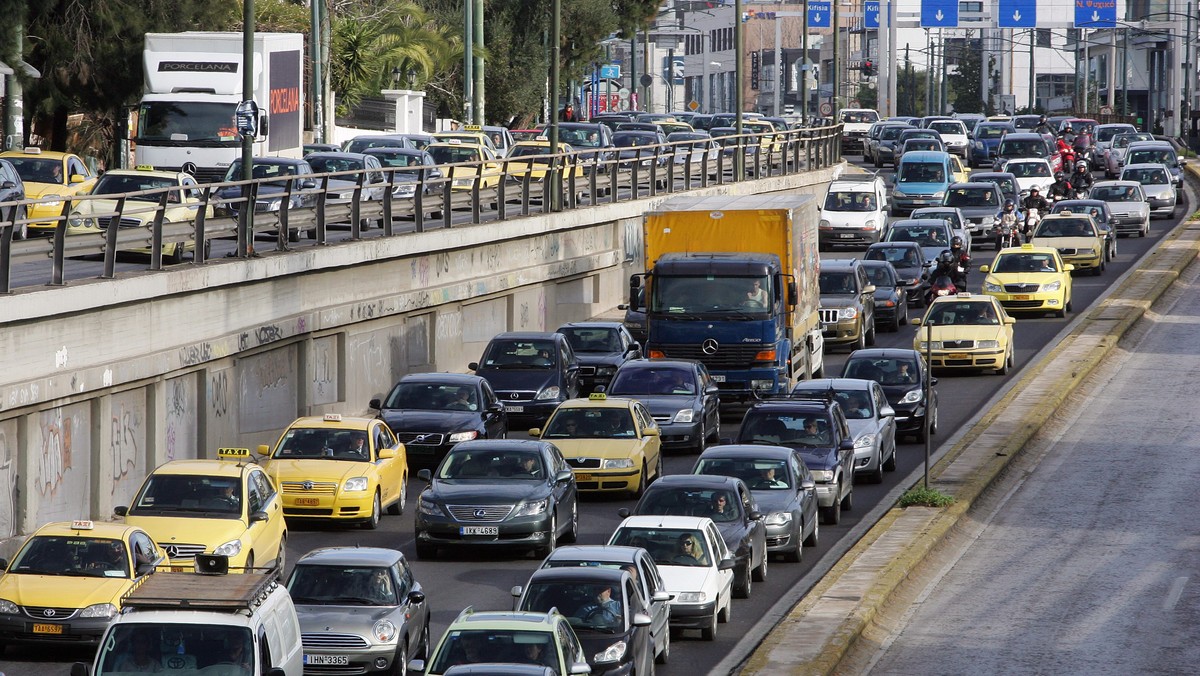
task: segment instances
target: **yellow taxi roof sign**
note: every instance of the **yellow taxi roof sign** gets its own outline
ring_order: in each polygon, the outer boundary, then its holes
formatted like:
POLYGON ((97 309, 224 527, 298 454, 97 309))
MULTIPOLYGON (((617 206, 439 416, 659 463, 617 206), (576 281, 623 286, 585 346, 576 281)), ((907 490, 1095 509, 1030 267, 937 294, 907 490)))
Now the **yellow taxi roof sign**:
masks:
POLYGON ((250 457, 251 455, 250 449, 246 448, 217 448, 217 454, 219 458, 229 458, 250 457))
POLYGON ((139 171, 150 171, 154 170, 154 166, 147 164, 140 164, 136 165, 135 169, 139 171))
POLYGON ((1025 242, 1027 243, 1022 243, 1021 248, 1023 249, 1032 250, 1035 246, 1031 243, 1025 242))
POLYGON ((596 401, 603 401, 607 399, 607 395, 602 392, 594 392, 589 395, 589 400, 596 401))
POLYGON ((91 520, 73 520, 71 526, 72 530, 90 530, 94 529, 94 522, 91 520))
POLYGON ((482 131, 482 125, 466 125, 462 128, 466 131, 482 131))
POLYGON ((327 422, 342 422, 342 415, 334 413, 327 413, 323 415, 323 420, 327 422))

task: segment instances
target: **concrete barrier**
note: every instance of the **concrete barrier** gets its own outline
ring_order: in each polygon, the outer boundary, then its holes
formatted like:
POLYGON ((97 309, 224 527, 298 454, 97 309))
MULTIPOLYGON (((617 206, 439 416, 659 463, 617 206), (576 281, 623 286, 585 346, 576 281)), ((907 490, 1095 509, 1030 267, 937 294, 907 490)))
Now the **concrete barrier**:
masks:
MULTIPOLYGON (((894 508, 886 512, 799 601, 746 661, 741 674, 838 674, 852 648, 863 648, 873 626, 904 581, 920 573, 927 556, 946 540, 980 497, 1065 401, 1200 253, 1200 229, 1196 220, 1184 220, 1153 249, 1110 292, 1108 296, 1078 319, 1068 336, 1024 372, 1018 381, 940 457, 930 472, 930 486, 955 497, 955 504, 944 509, 920 508, 894 508)), ((1191 185, 1200 184, 1200 173, 1193 163, 1187 166, 1191 185)))

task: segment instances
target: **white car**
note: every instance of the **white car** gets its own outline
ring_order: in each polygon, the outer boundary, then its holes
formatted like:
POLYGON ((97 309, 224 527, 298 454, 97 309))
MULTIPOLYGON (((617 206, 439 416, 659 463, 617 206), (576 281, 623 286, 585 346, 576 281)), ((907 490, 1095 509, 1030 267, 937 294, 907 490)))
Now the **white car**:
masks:
POLYGON ((887 186, 882 178, 873 174, 847 174, 831 182, 819 214, 819 243, 823 249, 838 245, 867 246, 880 240, 881 233, 887 221, 888 202, 887 197, 887 186))
POLYGON ((935 120, 930 122, 928 128, 939 133, 948 152, 960 156, 964 161, 968 159, 969 146, 968 131, 962 120, 935 120))
POLYGON ((1054 183, 1054 173, 1048 160, 1040 158, 1022 158, 1008 160, 1003 166, 1001 171, 1012 173, 1015 177, 1022 195, 1025 196, 1033 187, 1037 187, 1043 196, 1046 196, 1049 189, 1054 183))
POLYGON ((654 558, 666 590, 675 595, 671 602, 670 624, 673 629, 699 629, 703 640, 715 640, 718 622, 728 622, 731 614, 734 559, 726 546, 714 522, 707 517, 643 515, 626 517, 613 533, 607 544, 640 547, 647 550, 654 558))

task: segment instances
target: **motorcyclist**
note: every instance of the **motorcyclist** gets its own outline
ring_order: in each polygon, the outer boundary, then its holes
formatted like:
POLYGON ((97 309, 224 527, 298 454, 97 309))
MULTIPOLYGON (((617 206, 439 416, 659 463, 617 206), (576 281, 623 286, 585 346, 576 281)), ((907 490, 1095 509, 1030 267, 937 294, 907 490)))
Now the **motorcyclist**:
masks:
POLYGON ((1040 193, 1039 188, 1033 187, 1023 203, 1023 208, 1027 217, 1023 231, 1024 237, 1028 240, 1032 230, 1033 223, 1030 217, 1035 210, 1039 218, 1049 212, 1050 206, 1049 202, 1040 193))
POLYGON ((1073 145, 1066 140, 1065 136, 1060 134, 1056 141, 1056 148, 1062 158, 1063 166, 1068 166, 1073 165, 1075 158, 1075 151, 1073 145))
POLYGON ((951 245, 950 252, 964 272, 968 270, 971 260, 964 247, 962 238, 958 236, 954 236, 951 241, 951 245))
POLYGON ((1056 201, 1063 199, 1071 199, 1073 196, 1073 189, 1072 185, 1063 172, 1055 172, 1055 182, 1050 188, 1048 192, 1051 200, 1056 201))
MULTIPOLYGON (((1000 249, 1000 240, 1004 239, 1011 230, 1020 228, 1017 213, 1015 209, 1015 205, 1012 200, 1006 200, 1003 210, 1001 213, 997 231, 997 248, 1000 249)), ((1013 241, 1012 246, 1020 243, 1013 241)), ((1045 200, 1039 197, 1043 202, 1045 200)))
POLYGON ((942 276, 948 277, 960 291, 966 291, 966 271, 960 266, 960 262, 951 251, 943 251, 939 256, 937 260, 937 264, 933 273, 930 278, 935 281, 942 276))
POLYGON ((1073 126, 1069 123, 1067 123, 1060 132, 1062 139, 1073 148, 1076 137, 1073 126))
POLYGON ((1077 160, 1074 171, 1069 180, 1075 191, 1084 193, 1086 195, 1090 190, 1094 182, 1086 162, 1077 160))
POLYGON ((1054 134, 1054 131, 1051 126, 1046 115, 1042 114, 1040 117, 1037 125, 1031 130, 1035 133, 1046 134, 1054 134))

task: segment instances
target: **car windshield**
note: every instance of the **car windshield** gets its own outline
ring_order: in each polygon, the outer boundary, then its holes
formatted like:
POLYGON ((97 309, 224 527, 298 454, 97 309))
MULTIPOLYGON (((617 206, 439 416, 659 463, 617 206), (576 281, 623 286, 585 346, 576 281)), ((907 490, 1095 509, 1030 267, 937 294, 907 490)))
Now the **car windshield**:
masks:
POLYGON ((293 428, 286 432, 271 457, 287 459, 317 459, 343 461, 368 462, 372 460, 366 432, 359 430, 314 428, 293 428))
POLYGON ((696 385, 694 376, 688 371, 679 368, 663 367, 639 367, 619 369, 609 388, 609 393, 614 396, 665 395, 696 395, 696 385))
POLYGON ((432 145, 427 148, 427 152, 431 155, 437 164, 453 164, 478 162, 482 159, 479 148, 471 147, 467 147, 451 145, 432 145))
POLYGON ((899 138, 902 132, 909 128, 905 126, 894 125, 890 125, 883 128, 879 135, 879 140, 895 140, 899 138))
POLYGON ((1035 232, 1034 237, 1092 237, 1096 234, 1089 219, 1081 218, 1047 218, 1041 222, 1035 232))
POLYGON ((1174 167, 1177 163, 1177 156, 1173 150, 1167 149, 1134 149, 1129 152, 1125 164, 1152 163, 1162 164, 1168 167, 1174 167))
POLYGON ((1116 135, 1133 131, 1129 128, 1115 127, 1100 127, 1096 133, 1096 140, 1099 142, 1106 142, 1112 140, 1116 135))
POLYGON ((944 183, 946 179, 944 164, 937 162, 902 162, 898 180, 902 183, 944 183))
MULTIPOLYGON (((364 161, 358 158, 342 157, 314 156, 309 156, 307 159, 310 165, 316 173, 329 173, 355 171, 362 171, 364 168, 364 161)), ((348 180, 352 180, 352 177, 342 177, 348 180)))
POLYGON ((1008 128, 1003 126, 990 126, 980 125, 975 129, 974 136, 978 139, 990 139, 1003 137, 1008 130, 1008 128))
POLYGON ((1156 168, 1138 168, 1136 169, 1126 169, 1120 178, 1123 180, 1131 180, 1139 182, 1143 185, 1166 184, 1170 182, 1164 169, 1156 168))
POLYGON ((864 257, 867 260, 885 260, 898 267, 916 267, 920 262, 918 250, 910 247, 876 247, 872 246, 867 251, 864 257))
POLYGON ((849 359, 843 369, 843 377, 870 380, 874 380, 884 386, 917 384, 919 380, 918 373, 918 364, 914 359, 900 358, 865 358, 849 359))
POLYGON ((1107 186, 1100 185, 1094 187, 1090 193, 1091 198, 1102 200, 1108 202, 1136 202, 1145 201, 1139 189, 1134 186, 1111 185, 1107 186))
POLYGON ((301 564, 295 567, 287 586, 295 604, 369 606, 395 606, 399 604, 395 580, 387 567, 369 567, 301 564))
POLYGON ((130 578, 130 569, 126 546, 122 540, 90 537, 82 534, 53 536, 49 535, 37 536, 29 540, 16 556, 6 572, 12 574, 50 575, 117 578, 130 578))
POLYGON ((697 463, 694 473, 705 475, 730 476, 742 479, 751 490, 785 490, 793 488, 792 478, 788 473, 785 461, 766 458, 719 458, 703 458, 697 463))
POLYGON ((823 271, 819 273, 819 291, 820 295, 855 295, 858 291, 855 283, 854 274, 849 272, 829 272, 823 271))
POLYGON ((945 204, 952 207, 995 207, 1000 205, 1000 197, 993 188, 956 188, 947 192, 945 204))
POLYGON ((780 445, 806 447, 829 447, 832 443, 832 434, 829 420, 825 417, 806 412, 770 411, 760 411, 753 414, 748 414, 741 429, 738 441, 742 443, 766 443, 780 445))
POLYGON ((58 159, 18 156, 10 156, 5 158, 13 164, 19 176, 26 182, 48 183, 58 185, 65 185, 66 178, 63 174, 63 161, 58 159))
POLYGON ((922 246, 949 246, 949 242, 944 228, 938 228, 926 226, 895 226, 888 233, 888 241, 907 242, 915 242, 922 246))
POLYGON ((542 438, 572 439, 576 438, 629 439, 636 437, 635 425, 631 412, 626 408, 563 408, 559 407, 547 424, 542 438))
POLYGON ((481 364, 481 368, 492 369, 537 369, 550 370, 554 368, 556 349, 553 341, 548 339, 533 339, 529 340, 494 340, 488 347, 481 364))
POLYGON ((545 582, 534 582, 525 590, 520 607, 521 611, 546 612, 556 608, 577 632, 584 631, 610 634, 622 631, 626 628, 625 611, 627 607, 622 589, 619 583, 604 584, 581 580, 556 580, 545 582))
POLYGON ((581 129, 562 127, 560 125, 559 134, 559 141, 566 144, 576 147, 594 148, 599 147, 601 143, 599 129, 581 129))
POLYGON ((550 160, 550 145, 530 144, 532 145, 518 145, 513 147, 508 154, 508 159, 523 158, 531 158, 533 162, 541 164, 549 164, 550 160))
MULTIPOLYGON (((289 176, 294 176, 300 174, 300 165, 291 164, 263 163, 253 165, 251 170, 253 179, 269 179, 276 178, 282 180, 266 181, 266 185, 283 186, 286 182, 283 178, 289 176)), ((241 164, 237 162, 231 164, 224 178, 226 182, 238 181, 242 180, 241 164)))
POLYGON ((1010 139, 1006 139, 1001 142, 998 155, 1008 157, 1045 157, 1049 155, 1045 141, 1038 139, 1022 139, 1016 140, 1010 139))
POLYGON ((555 673, 564 673, 558 663, 558 650, 552 631, 528 631, 504 629, 480 629, 476 630, 450 630, 444 637, 427 668, 429 673, 443 673, 452 666, 485 663, 531 664, 552 667, 555 673))
POLYGON ((832 390, 828 387, 816 388, 808 388, 802 383, 793 390, 792 396, 805 397, 805 396, 822 399, 832 394, 833 398, 839 403, 847 419, 869 419, 873 417, 873 410, 871 393, 866 390, 855 389, 849 390, 832 390))
POLYGON ((929 128, 941 134, 964 135, 966 131, 963 124, 959 121, 935 121, 930 124, 929 128))
POLYGON ((643 133, 616 133, 613 138, 614 145, 618 147, 633 147, 653 145, 658 142, 657 136, 653 134, 643 133))
POLYGON ((1044 162, 1011 162, 1005 165, 1005 170, 1019 178, 1038 177, 1051 177, 1051 171, 1049 165, 1044 162))
POLYGON ((936 303, 924 319, 935 326, 954 325, 995 325, 1001 323, 991 302, 974 301, 956 302, 936 303))
POLYGON ((344 149, 345 152, 360 153, 372 148, 392 147, 405 148, 411 147, 412 144, 402 138, 376 137, 360 137, 349 140, 344 149))
POLYGON ((1119 134, 1113 137, 1112 147, 1117 148, 1125 148, 1131 143, 1139 141, 1147 141, 1154 140, 1152 135, 1145 133, 1127 134, 1119 134))
POLYGON ((236 147, 240 140, 235 121, 236 102, 160 101, 150 101, 140 104, 135 142, 157 145, 201 145, 205 147, 236 147))
POLYGON ((622 345, 619 332, 616 328, 602 327, 563 327, 558 332, 564 335, 576 353, 616 353, 622 351, 622 345))
POLYGON ((693 529, 664 528, 620 527, 613 535, 609 544, 642 548, 647 550, 658 566, 708 567, 714 565, 713 556, 701 531, 693 529))
MULTIPOLYGON (((146 176, 108 173, 100 178, 93 188, 92 194, 97 195, 119 194, 174 187, 178 184, 176 180, 165 177, 146 176)), ((133 196, 128 198, 139 201, 158 202, 161 198, 162 192, 133 196)), ((180 203, 180 190, 173 190, 168 193, 168 203, 180 203)))
POLYGON ((220 674, 224 676, 251 676, 254 663, 254 651, 251 630, 232 622, 216 624, 188 622, 157 622, 143 619, 137 622, 113 624, 98 650, 96 676, 157 672, 194 676, 198 674, 220 674))
POLYGON ((827 196, 824 208, 829 211, 852 212, 869 212, 878 209, 874 193, 864 192, 830 191, 827 196))
POLYGON ((842 112, 842 121, 845 123, 871 123, 879 120, 879 114, 875 111, 855 111, 851 112, 842 112))
POLYGON ((1012 253, 1000 255, 994 265, 993 273, 1045 272, 1058 272, 1058 266, 1052 255, 1039 253, 1034 254, 1028 253, 1012 253))
POLYGON ((543 480, 546 476, 545 468, 539 453, 532 451, 509 449, 468 449, 464 450, 453 450, 448 454, 439 467, 436 475, 439 479, 450 480, 492 480, 498 478, 521 480, 543 480))
POLYGON ((728 315, 741 315, 748 319, 760 316, 774 303, 774 297, 770 277, 748 276, 742 277, 726 276, 699 275, 695 276, 656 276, 651 289, 650 312, 672 314, 709 313, 728 315))
POLYGON ((889 266, 878 266, 873 265, 869 266, 863 266, 870 281, 878 288, 888 288, 895 287, 897 283, 892 270, 889 266))
POLYGON ((129 509, 131 514, 179 514, 189 516, 217 518, 240 518, 242 511, 242 483, 240 477, 161 473, 151 475, 129 509))
POLYGON ((423 164, 421 156, 415 154, 397 153, 370 153, 379 160, 382 166, 392 168, 417 167, 423 164))
POLYGON ((451 411, 479 411, 479 399, 475 386, 441 382, 417 382, 399 382, 388 395, 383 404, 384 409, 451 411))
MULTIPOLYGON (((903 152, 918 151, 940 151, 943 147, 941 141, 936 139, 920 138, 916 139, 909 139, 904 142, 903 152)), ((935 179, 926 179, 930 181, 935 179)))

